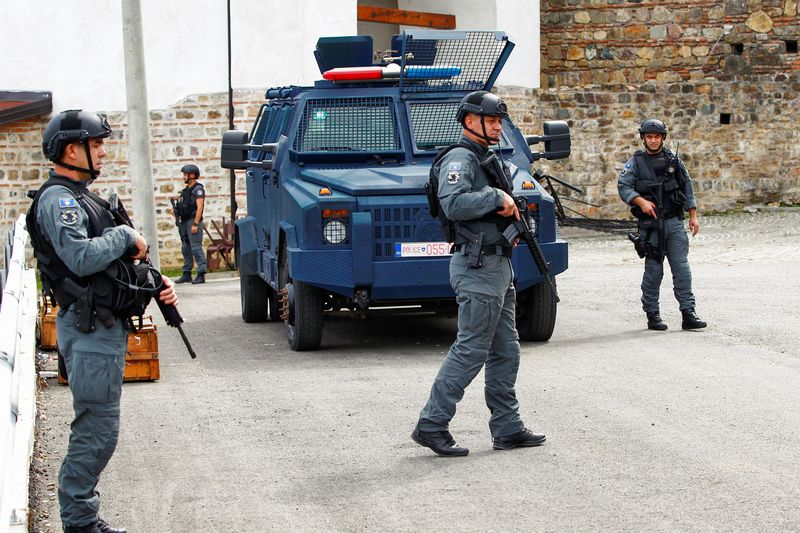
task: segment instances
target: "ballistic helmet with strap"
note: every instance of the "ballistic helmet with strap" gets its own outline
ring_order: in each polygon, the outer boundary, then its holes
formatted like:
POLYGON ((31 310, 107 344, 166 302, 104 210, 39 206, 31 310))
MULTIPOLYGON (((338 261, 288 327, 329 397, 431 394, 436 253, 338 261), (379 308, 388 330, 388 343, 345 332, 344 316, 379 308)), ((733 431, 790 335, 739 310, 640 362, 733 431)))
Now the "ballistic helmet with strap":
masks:
POLYGON ((667 128, 665 124, 661 120, 655 119, 647 119, 642 122, 638 130, 641 138, 643 138, 645 134, 662 134, 665 139, 667 136, 667 128))
POLYGON ((193 174, 195 175, 195 178, 199 178, 200 174, 200 170, 199 169, 196 165, 192 164, 187 164, 182 167, 181 170, 182 173, 193 174))
POLYGON ((94 169, 88 141, 95 138, 105 138, 110 136, 112 131, 104 115, 77 110, 68 110, 60 113, 51 119, 44 131, 42 144, 43 152, 46 158, 68 169, 89 174, 93 180, 100 173, 94 169), (74 166, 60 160, 64 149, 67 145, 74 143, 83 144, 87 157, 88 169, 74 166))
POLYGON ((457 113, 457 119, 460 124, 471 133, 485 140, 491 144, 498 143, 500 139, 489 137, 486 133, 484 121, 484 116, 493 116, 503 118, 508 118, 508 107, 501 98, 490 92, 481 90, 467 94, 460 102, 457 113), (468 113, 473 113, 481 116, 481 124, 483 132, 479 133, 471 129, 467 128, 465 121, 468 113))

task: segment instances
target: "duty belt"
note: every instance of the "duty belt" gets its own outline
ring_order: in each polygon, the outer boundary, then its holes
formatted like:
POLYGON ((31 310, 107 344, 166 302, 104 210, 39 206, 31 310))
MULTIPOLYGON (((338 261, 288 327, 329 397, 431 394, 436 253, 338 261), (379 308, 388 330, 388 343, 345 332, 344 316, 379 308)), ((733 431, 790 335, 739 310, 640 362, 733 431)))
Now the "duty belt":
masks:
MULTIPOLYGON (((512 257, 513 247, 504 246, 497 244, 499 245, 485 245, 481 247, 481 252, 486 255, 494 255, 503 256, 508 258, 512 257)), ((454 251, 462 251, 465 244, 454 244, 454 251)))

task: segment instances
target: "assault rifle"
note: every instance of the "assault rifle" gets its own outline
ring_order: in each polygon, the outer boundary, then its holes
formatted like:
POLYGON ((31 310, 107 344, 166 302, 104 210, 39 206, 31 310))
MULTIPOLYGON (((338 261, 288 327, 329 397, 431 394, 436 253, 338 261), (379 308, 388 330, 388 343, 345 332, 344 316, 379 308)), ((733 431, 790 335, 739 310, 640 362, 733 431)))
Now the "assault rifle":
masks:
POLYGON ((545 258, 538 242, 529 224, 527 199, 523 197, 514 197, 512 184, 506 165, 493 153, 482 161, 481 165, 488 174, 494 178, 498 187, 514 199, 520 214, 520 220, 511 218, 511 222, 503 234, 507 241, 513 244, 518 239, 524 241, 538 269, 546 280, 556 302, 560 302, 555 282, 550 272, 549 264, 545 258))
POLYGON ((176 227, 180 228, 180 218, 178 214, 177 204, 177 200, 171 197, 170 201, 172 208, 176 227))
MULTIPOLYGON (((192 359, 196 358, 196 354, 191 345, 181 325, 184 321, 175 304, 165 304, 159 297, 161 293, 167 286, 159 278, 156 282, 156 292, 154 297, 161 313, 168 326, 175 327, 178 331, 192 359)), ((121 202, 117 194, 112 194, 109 198, 109 205, 115 221, 119 225, 127 225, 134 229, 133 223, 121 202)), ((148 256, 140 262, 145 264, 155 270, 148 256)))

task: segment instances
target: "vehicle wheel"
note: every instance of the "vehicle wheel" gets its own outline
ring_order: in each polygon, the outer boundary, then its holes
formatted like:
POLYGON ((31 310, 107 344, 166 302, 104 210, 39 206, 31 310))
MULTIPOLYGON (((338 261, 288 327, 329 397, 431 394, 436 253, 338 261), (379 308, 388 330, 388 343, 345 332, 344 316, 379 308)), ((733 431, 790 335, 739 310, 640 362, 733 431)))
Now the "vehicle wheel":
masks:
POLYGON ((324 307, 323 296, 320 290, 314 287, 298 281, 293 281, 288 274, 288 254, 284 243, 279 254, 278 277, 280 290, 285 291, 287 321, 286 322, 288 344, 293 351, 304 351, 318 349, 321 343, 324 307))
POLYGON ((546 282, 542 282, 519 293, 517 300, 517 308, 516 325, 521 341, 528 341, 541 342, 548 341, 551 337, 555 326, 557 310, 557 303, 553 294, 546 282))
POLYGON ((287 338, 291 349, 297 351, 315 350, 320 347, 323 329, 323 303, 321 291, 314 287, 301 282, 292 282, 290 293, 293 302, 289 304, 289 316, 287 322, 287 338))
POLYGON ((242 319, 247 323, 265 322, 268 317, 269 297, 270 286, 257 275, 240 275, 240 291, 242 315, 242 319))

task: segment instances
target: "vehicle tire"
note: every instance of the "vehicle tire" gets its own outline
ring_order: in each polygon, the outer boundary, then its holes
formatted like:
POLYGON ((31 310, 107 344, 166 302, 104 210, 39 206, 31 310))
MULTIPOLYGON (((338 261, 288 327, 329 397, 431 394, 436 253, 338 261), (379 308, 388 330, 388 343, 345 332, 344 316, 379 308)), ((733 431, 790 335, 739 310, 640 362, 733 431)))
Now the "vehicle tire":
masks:
POLYGON ((554 330, 557 312, 557 303, 553 294, 546 282, 542 282, 517 294, 517 303, 516 324, 520 339, 523 341, 544 342, 550 339, 554 330))
POLYGON ((254 323, 267 321, 268 316, 268 308, 271 307, 269 300, 270 287, 266 282, 257 275, 240 275, 240 291, 242 315, 242 319, 247 323, 254 323))
POLYGON ((295 351, 315 350, 320 347, 323 329, 323 301, 321 291, 315 287, 296 281, 291 283, 293 292, 294 304, 287 322, 287 337, 290 348, 295 351))

